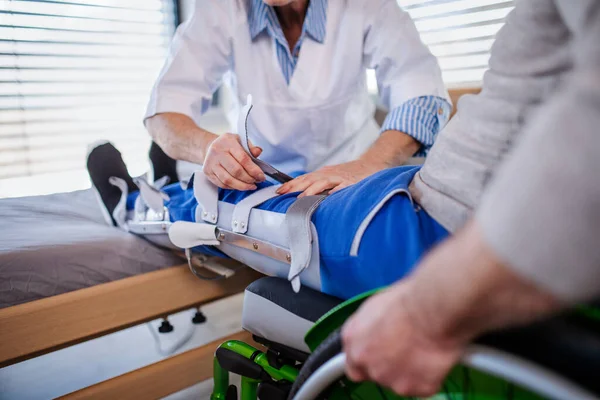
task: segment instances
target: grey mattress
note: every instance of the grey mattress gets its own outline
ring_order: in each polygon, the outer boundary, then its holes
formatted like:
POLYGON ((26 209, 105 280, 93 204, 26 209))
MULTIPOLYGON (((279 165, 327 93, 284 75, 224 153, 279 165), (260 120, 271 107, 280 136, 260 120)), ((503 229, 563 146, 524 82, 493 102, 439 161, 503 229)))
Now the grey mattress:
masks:
POLYGON ((42 196, 8 199, 0 199, 0 308, 11 306, 155 270, 182 263, 182 259, 170 251, 161 249, 136 236, 107 225, 103 217, 94 192, 90 190, 42 196))

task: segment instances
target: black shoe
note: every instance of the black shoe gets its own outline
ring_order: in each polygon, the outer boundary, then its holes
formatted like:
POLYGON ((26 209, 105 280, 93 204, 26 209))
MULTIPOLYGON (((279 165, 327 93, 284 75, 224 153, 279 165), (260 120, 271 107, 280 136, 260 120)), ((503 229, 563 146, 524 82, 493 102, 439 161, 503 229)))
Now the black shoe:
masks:
POLYGON ((169 177, 169 183, 174 183, 179 181, 178 174, 177 176, 176 160, 171 158, 154 142, 152 142, 149 152, 149 158, 151 162, 153 170, 153 174, 154 182, 165 176, 169 177))
POLYGON ((106 220, 116 226, 117 224, 113 217, 113 212, 118 204, 122 194, 121 190, 109 182, 111 177, 119 178, 126 182, 130 194, 138 189, 128 171, 119 151, 110 143, 104 143, 92 149, 88 155, 87 162, 87 169, 92 182, 93 187, 96 191, 101 199, 106 220))

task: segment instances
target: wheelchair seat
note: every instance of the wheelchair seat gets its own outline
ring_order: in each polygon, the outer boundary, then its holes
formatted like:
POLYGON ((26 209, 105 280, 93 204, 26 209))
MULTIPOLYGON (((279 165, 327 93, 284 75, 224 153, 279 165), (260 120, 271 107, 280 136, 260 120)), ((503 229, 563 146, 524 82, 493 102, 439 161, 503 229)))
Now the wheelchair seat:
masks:
POLYGON ((265 277, 255 281, 246 288, 244 298, 242 318, 242 327, 257 337, 258 341, 265 340, 271 343, 280 344, 305 353, 310 352, 304 341, 305 334, 321 316, 342 302, 342 300, 302 286, 299 293, 294 293, 290 283, 284 279, 273 277, 265 277))

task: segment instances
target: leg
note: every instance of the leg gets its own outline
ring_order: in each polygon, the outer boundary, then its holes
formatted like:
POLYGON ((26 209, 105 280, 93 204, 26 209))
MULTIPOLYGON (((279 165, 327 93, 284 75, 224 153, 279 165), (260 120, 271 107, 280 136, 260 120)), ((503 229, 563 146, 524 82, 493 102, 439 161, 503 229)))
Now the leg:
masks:
POLYGON ((436 243, 447 236, 448 232, 413 202, 407 189, 418 167, 399 167, 382 172, 355 185, 329 196, 317 211, 313 219, 318 231, 321 259, 322 292, 342 298, 348 298, 363 292, 390 284, 407 275, 420 257, 436 243))
MULTIPOLYGON (((447 232, 423 211, 419 211, 410 198, 407 188, 418 167, 401 167, 384 172, 328 197, 317 210, 312 219, 317 232, 319 248, 311 250, 311 263, 301 278, 303 283, 317 290, 342 298, 347 298, 370 289, 389 284, 407 274, 417 260, 432 245, 446 236, 447 232)), ((293 256, 278 258, 264 251, 263 243, 267 242, 281 248, 283 252, 290 249, 285 213, 296 200, 297 194, 278 196, 265 201, 251 211, 247 230, 242 233, 248 237, 245 245, 225 240, 215 236, 215 230, 210 231, 204 228, 215 227, 195 217, 203 213, 193 192, 199 188, 183 190, 179 185, 170 185, 162 192, 168 200, 164 201, 159 197, 155 211, 160 212, 165 206, 170 219, 156 223, 157 233, 165 234, 172 221, 183 221, 201 223, 202 227, 191 224, 183 230, 195 237, 197 228, 211 237, 201 237, 199 242, 183 240, 181 245, 205 253, 213 254, 220 251, 268 275, 274 275, 287 278, 293 256), (218 247, 200 245, 214 242, 219 243, 218 247)), ((228 190, 220 190, 213 200, 220 203, 217 225, 221 232, 235 232, 235 220, 232 213, 234 206, 254 193, 228 190)), ((131 194, 128 202, 130 211, 134 202, 138 202, 137 194, 131 194)), ((150 233, 150 228, 143 226, 137 233, 150 233)), ((264 184, 259 188, 264 188, 271 184, 264 184)), ((142 215, 143 222, 149 218, 142 215)))

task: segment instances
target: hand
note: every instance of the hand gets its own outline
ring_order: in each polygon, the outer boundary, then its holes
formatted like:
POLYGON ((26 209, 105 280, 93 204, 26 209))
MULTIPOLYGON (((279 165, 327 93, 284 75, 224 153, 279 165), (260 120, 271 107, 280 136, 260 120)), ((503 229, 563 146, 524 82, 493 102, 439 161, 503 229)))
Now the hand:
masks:
POLYGON ((411 305, 409 282, 405 281, 399 283, 367 300, 342 328, 343 347, 347 357, 346 374, 352 381, 373 381, 391 389, 403 396, 429 396, 435 394, 449 371, 457 362, 465 347, 464 343, 434 334, 414 313, 420 312, 411 305))
POLYGON ((298 177, 282 185, 276 192, 280 194, 303 191, 299 197, 318 194, 329 189, 331 194, 353 184, 381 170, 385 169, 386 165, 372 163, 360 160, 357 160, 341 164, 324 167, 318 170, 298 177))
MULTIPOLYGON (((253 190, 257 188, 255 183, 265 181, 265 176, 261 169, 253 162, 251 158, 245 151, 240 142, 239 136, 231 133, 226 133, 219 136, 209 145, 203 167, 203 171, 210 181, 221 188, 243 190, 253 190)), ((250 144, 250 149, 254 157, 258 157, 262 152, 261 148, 250 144)))
POLYGON ((483 232, 476 221, 470 220, 464 227, 427 254, 410 275, 379 294, 367 300, 342 328, 343 346, 347 356, 346 374, 355 381, 372 380, 405 396, 431 396, 437 391, 449 371, 458 361, 467 346, 475 337, 492 330, 530 322, 562 309, 565 305, 552 295, 519 276, 499 258, 484 240, 483 232))

